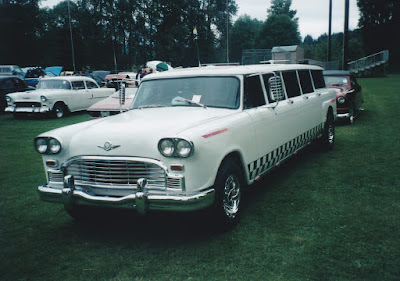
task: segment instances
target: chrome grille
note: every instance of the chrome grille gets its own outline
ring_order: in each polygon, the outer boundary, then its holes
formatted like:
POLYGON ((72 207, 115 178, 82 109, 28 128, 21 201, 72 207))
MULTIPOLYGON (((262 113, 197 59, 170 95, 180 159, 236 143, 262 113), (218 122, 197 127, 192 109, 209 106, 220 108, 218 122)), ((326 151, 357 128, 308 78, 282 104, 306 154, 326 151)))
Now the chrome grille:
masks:
POLYGON ((137 161, 125 160, 99 159, 76 159, 69 163, 66 169, 66 174, 73 175, 77 184, 85 184, 99 186, 106 186, 122 188, 126 187, 129 188, 136 187, 137 181, 140 178, 146 178, 148 187, 166 188, 166 175, 164 169, 153 163, 137 161))
POLYGON ((41 103, 39 102, 15 102, 15 105, 18 107, 41 107, 41 103))

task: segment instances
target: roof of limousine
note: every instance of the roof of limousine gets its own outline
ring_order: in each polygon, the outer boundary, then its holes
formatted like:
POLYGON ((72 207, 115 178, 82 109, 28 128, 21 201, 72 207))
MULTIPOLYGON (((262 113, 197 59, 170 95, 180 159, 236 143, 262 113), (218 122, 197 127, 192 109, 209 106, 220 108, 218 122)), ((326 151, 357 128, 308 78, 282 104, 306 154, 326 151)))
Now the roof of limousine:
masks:
POLYGON ((213 66, 197 67, 177 69, 156 73, 148 75, 143 78, 145 80, 165 78, 173 78, 193 76, 214 76, 246 75, 260 73, 267 73, 275 71, 298 70, 306 69, 317 70, 324 70, 320 67, 312 65, 294 64, 259 64, 257 65, 227 66, 213 66))

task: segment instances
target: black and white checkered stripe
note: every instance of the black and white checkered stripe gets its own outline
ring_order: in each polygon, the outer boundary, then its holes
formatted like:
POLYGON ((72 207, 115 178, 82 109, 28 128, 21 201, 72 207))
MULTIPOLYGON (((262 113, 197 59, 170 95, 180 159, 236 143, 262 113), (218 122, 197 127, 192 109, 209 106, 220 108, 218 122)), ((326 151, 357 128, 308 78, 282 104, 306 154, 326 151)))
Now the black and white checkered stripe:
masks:
POLYGON ((322 134, 323 129, 323 125, 322 123, 292 140, 279 147, 253 162, 248 165, 248 169, 250 177, 250 181, 254 179, 258 176, 264 173, 286 158, 288 157, 301 148, 305 146, 318 136, 322 134))

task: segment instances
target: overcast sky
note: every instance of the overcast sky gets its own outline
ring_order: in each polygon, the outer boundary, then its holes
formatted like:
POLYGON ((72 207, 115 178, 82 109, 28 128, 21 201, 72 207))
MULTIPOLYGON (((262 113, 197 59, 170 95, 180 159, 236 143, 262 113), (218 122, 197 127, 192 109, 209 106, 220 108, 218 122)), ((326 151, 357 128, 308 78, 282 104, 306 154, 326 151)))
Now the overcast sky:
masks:
MULTIPOLYGON (((316 40, 321 35, 328 32, 329 0, 292 0, 292 9, 297 11, 296 15, 299 19, 299 28, 302 38, 309 34, 316 40)), ((246 14, 253 18, 264 21, 267 16, 267 10, 271 4, 271 0, 236 0, 238 7, 238 12, 234 19, 235 20, 240 16, 246 14)), ((333 4, 332 29, 332 33, 343 32, 344 26, 344 6, 345 0, 332 0, 333 4)), ((355 0, 350 0, 350 11, 349 28, 352 29, 357 28, 359 16, 359 11, 355 0)), ((41 7, 46 6, 51 7, 62 1, 60 0, 42 0, 41 7)))

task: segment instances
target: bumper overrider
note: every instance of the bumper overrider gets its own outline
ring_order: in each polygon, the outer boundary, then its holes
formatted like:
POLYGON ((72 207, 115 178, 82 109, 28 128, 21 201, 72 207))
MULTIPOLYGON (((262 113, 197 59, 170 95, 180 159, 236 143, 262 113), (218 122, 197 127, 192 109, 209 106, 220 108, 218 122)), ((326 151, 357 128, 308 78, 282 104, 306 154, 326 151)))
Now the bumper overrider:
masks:
POLYGON ((75 188, 74 178, 71 174, 64 177, 64 187, 61 189, 52 188, 44 185, 38 187, 40 198, 44 201, 64 204, 67 208, 76 205, 82 205, 104 207, 118 207, 135 209, 138 213, 143 214, 150 210, 165 211, 193 211, 207 208, 213 204, 216 191, 212 188, 190 195, 149 194, 146 187, 147 183, 146 178, 140 178, 137 182, 136 192, 122 197, 115 197, 92 195, 83 190, 79 190, 75 188))

